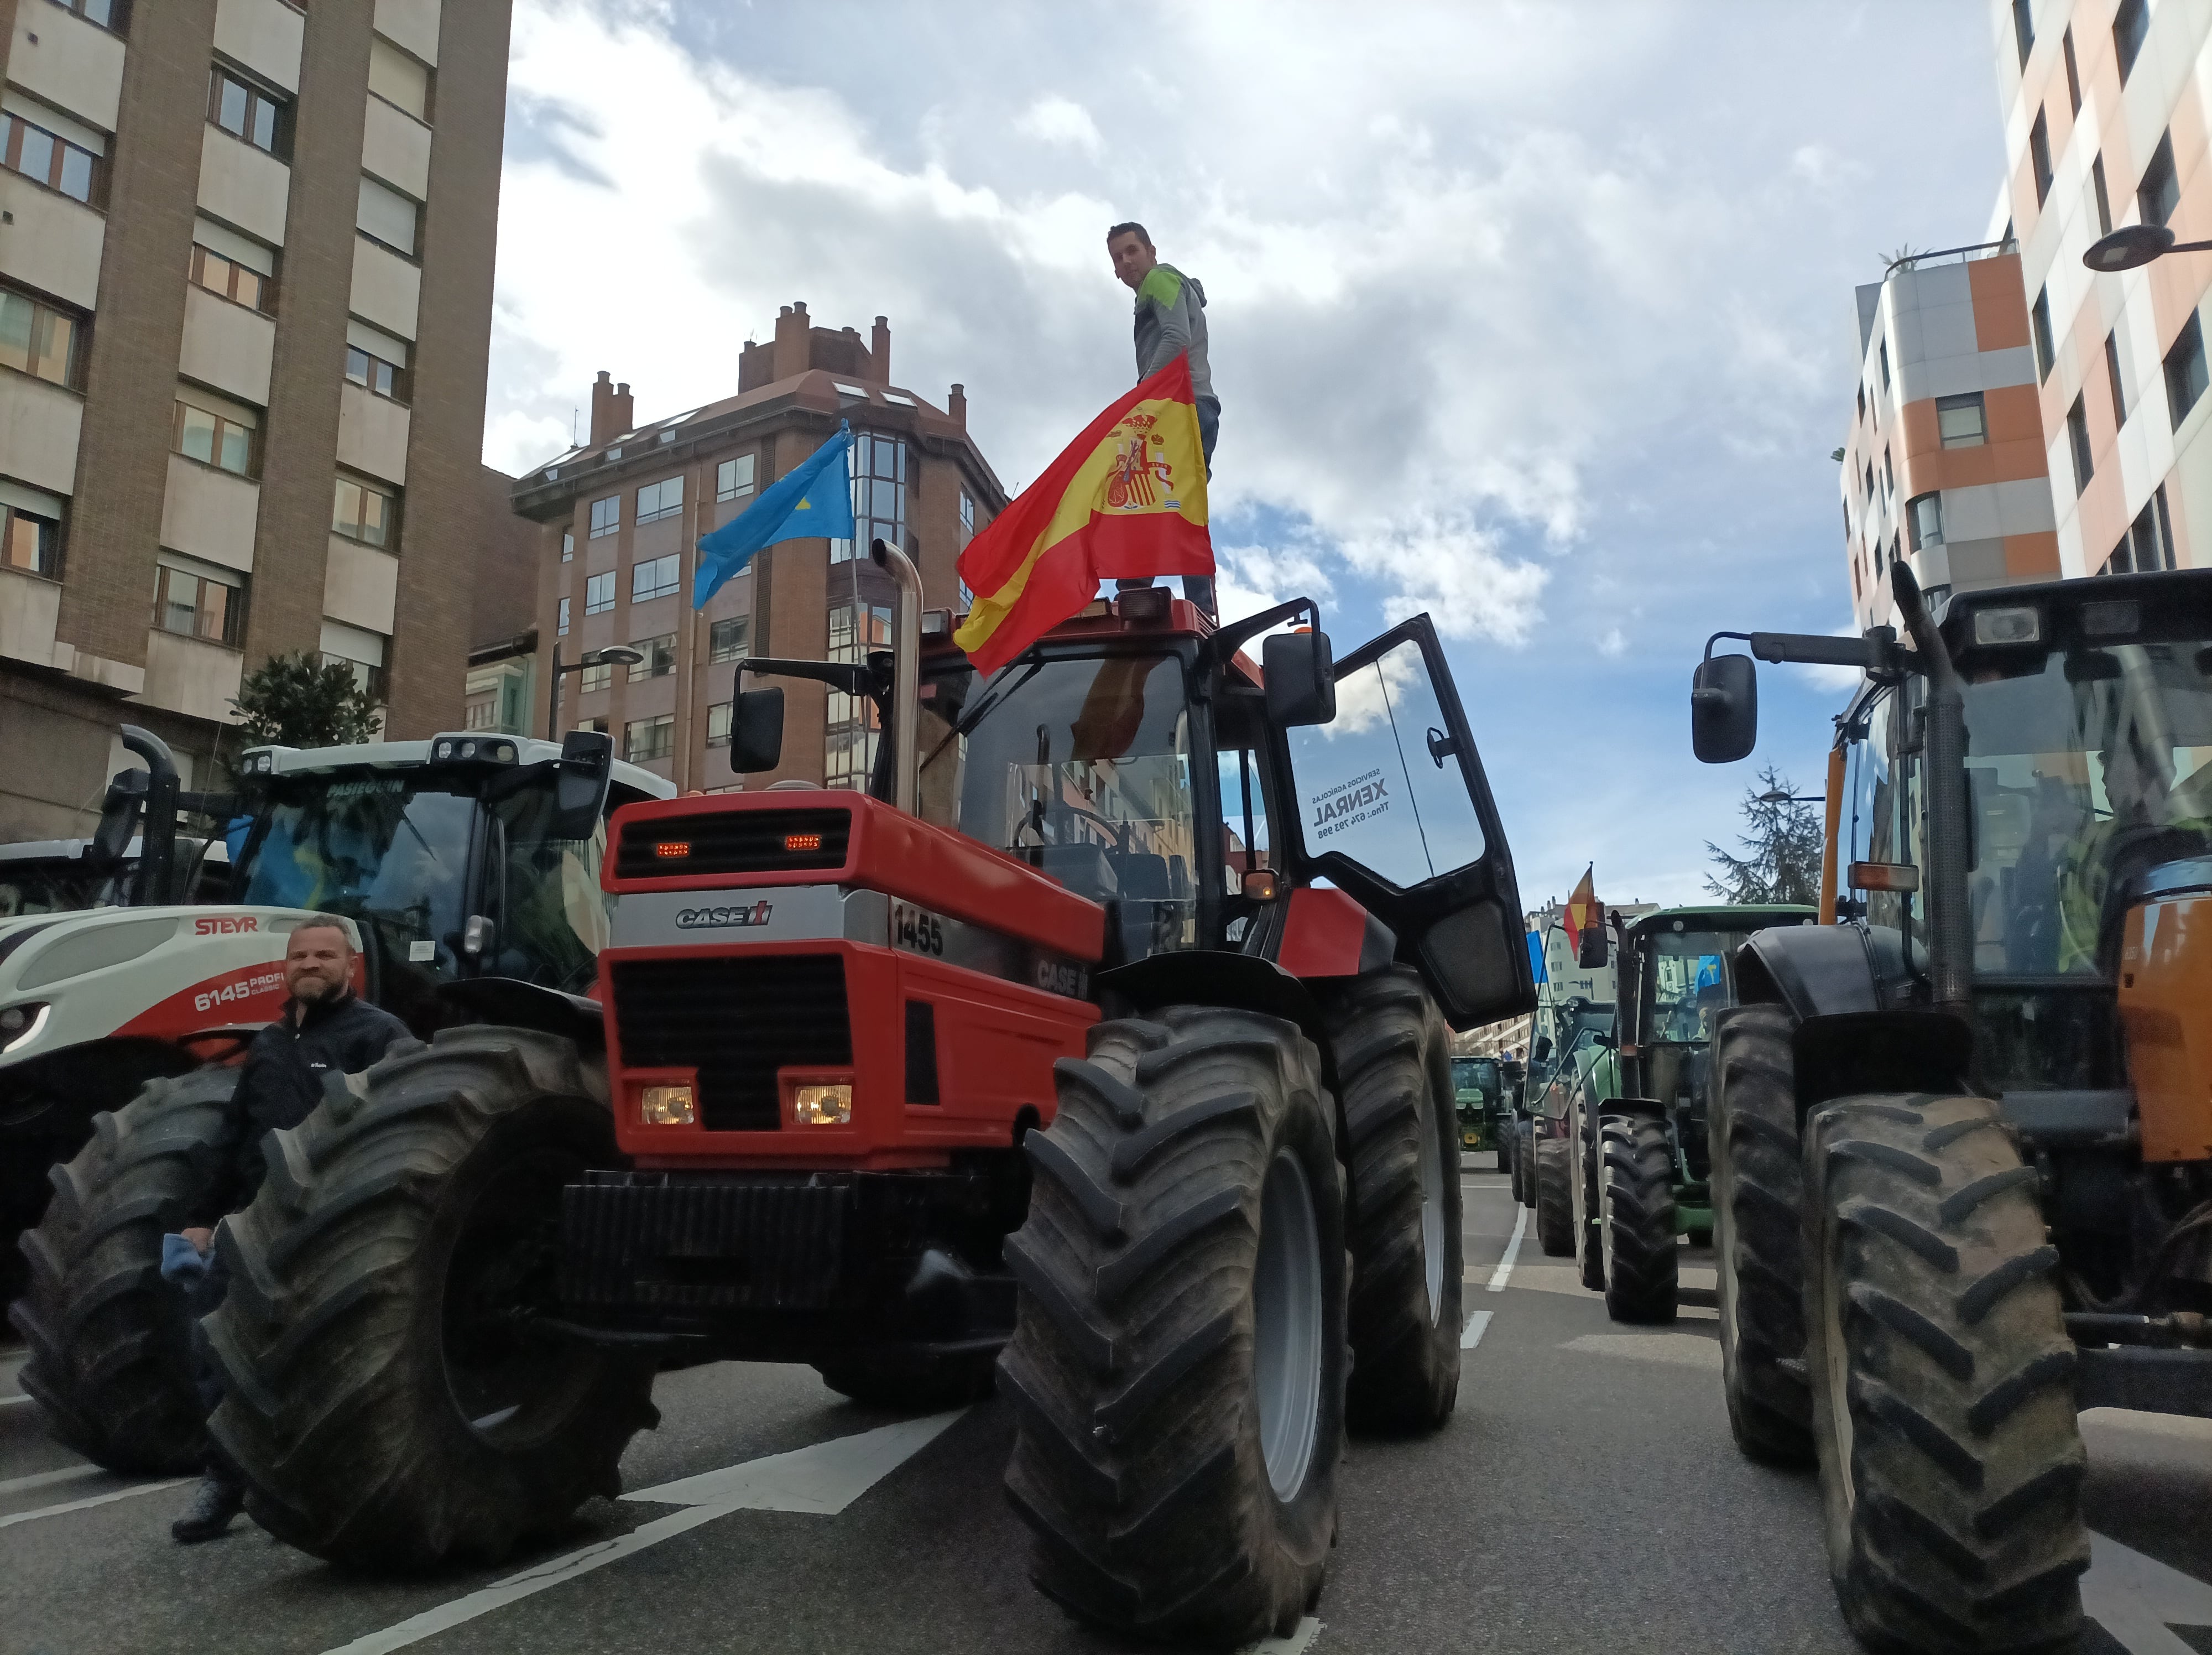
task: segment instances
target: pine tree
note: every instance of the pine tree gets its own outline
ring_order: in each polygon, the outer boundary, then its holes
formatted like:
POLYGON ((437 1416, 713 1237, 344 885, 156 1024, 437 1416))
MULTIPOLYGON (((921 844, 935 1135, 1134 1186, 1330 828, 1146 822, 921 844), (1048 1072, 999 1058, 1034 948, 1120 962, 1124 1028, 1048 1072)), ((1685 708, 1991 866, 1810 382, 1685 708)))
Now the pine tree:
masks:
POLYGON ((308 749, 377 740, 381 711, 368 691, 357 685, 352 667, 341 661, 325 661, 309 650, 271 656, 258 668, 244 677, 233 703, 240 715, 240 733, 247 746, 274 745, 308 749))
POLYGON ((1707 891, 1729 904, 1817 904, 1824 843, 1824 822, 1815 805, 1790 800, 1793 784, 1770 765, 1760 772, 1757 789, 1747 789, 1741 806, 1747 826, 1739 839, 1746 855, 1734 855, 1707 842, 1707 850, 1720 873, 1705 879, 1707 891))

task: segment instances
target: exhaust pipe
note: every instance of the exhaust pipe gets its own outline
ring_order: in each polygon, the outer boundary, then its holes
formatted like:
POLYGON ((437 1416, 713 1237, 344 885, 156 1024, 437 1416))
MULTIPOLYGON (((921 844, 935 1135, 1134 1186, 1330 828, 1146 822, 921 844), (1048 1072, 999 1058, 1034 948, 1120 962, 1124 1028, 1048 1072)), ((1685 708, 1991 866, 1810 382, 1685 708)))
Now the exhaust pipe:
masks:
POLYGON ((917 569, 908 555, 878 537, 872 544, 872 558, 891 576, 898 588, 899 599, 894 626, 894 705, 890 737, 895 746, 893 806, 908 815, 918 814, 920 621, 922 605, 922 584, 917 569))

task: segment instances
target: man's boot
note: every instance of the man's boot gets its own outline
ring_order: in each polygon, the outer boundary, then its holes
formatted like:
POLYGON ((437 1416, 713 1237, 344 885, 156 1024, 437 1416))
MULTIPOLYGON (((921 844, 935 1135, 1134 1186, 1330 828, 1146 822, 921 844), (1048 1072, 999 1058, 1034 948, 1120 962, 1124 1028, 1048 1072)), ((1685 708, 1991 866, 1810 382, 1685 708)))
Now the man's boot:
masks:
POLYGON ((172 1523, 173 1539, 183 1543, 197 1543, 221 1536, 244 1506, 245 1494, 243 1486, 211 1468, 198 1484, 191 1506, 185 1515, 172 1523))

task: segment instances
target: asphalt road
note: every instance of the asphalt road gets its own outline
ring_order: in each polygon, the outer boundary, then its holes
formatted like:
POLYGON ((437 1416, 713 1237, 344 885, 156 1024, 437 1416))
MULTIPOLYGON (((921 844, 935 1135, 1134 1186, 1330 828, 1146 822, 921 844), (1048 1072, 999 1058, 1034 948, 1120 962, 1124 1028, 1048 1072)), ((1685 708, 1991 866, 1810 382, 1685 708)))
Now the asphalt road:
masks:
MULTIPOLYGON (((562 1539, 505 1567, 394 1582, 351 1577, 276 1543, 244 1519, 223 1542, 179 1548, 166 1529, 191 1492, 100 1474, 46 1439, 33 1404, 14 1401, 15 1355, 0 1352, 0 1655, 123 1651, 252 1655, 332 1651, 638 1652, 1126 1652, 1133 1646, 1072 1623, 1026 1583, 1026 1536, 999 1490, 1013 1427, 1003 1402, 927 1420, 902 1420, 844 1402, 804 1368, 728 1363, 665 1375, 656 1390, 663 1425, 635 1442, 624 1464, 628 1498, 587 1506, 562 1539)), ((1616 1329, 1565 1263, 1540 1258, 1531 1234, 1512 1247, 1516 1215, 1499 1176, 1466 1177, 1468 1331, 1458 1414, 1448 1430, 1425 1441, 1354 1441, 1343 1476, 1341 1542, 1316 1616, 1267 1651, 1411 1652, 1850 1652, 1824 1575, 1811 1478, 1751 1466, 1731 1446, 1720 1396, 1713 1311, 1693 1303, 1672 1330, 1616 1329)), ((2212 1422, 2104 1412, 2086 1416, 2096 1561, 2084 1588, 2100 1622, 2083 1655, 2212 1655, 2212 1422)), ((1711 1259, 1691 1256, 1684 1280, 1710 1305, 1711 1259)))

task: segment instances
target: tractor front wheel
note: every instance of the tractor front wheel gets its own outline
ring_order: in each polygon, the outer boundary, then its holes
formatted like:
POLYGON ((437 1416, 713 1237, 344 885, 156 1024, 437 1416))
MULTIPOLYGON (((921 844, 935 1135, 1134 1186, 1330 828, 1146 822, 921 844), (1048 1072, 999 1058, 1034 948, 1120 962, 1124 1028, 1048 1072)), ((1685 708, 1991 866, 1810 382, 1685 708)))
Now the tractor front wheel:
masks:
POLYGON ((2079 1496, 2086 1466, 2071 1386, 2076 1352, 2064 1329, 2034 1170, 2024 1165, 1994 1103, 1978 1098, 1898 1094, 1850 1098, 1825 1106, 1808 1121, 1805 1151, 1808 1362, 1830 1570, 1847 1624, 1869 1646, 1966 1655, 2019 1655, 2072 1647, 2082 1624, 2078 1579, 2089 1561, 2079 1496))
POLYGON ((1344 1182, 1317 1051, 1295 1025, 1249 1012, 1174 1007, 1093 1025, 1086 1059, 1058 1062, 1056 1120, 1024 1140, 1036 1176, 1026 1220, 1004 1246, 1019 1287, 1017 1327, 999 1367, 1018 1427, 1006 1488, 1034 1536, 1032 1580, 1071 1612, 1145 1640, 1234 1646, 1291 1630, 1319 1592, 1335 1529, 1348 1352, 1344 1182))
POLYGON ((1603 1123, 1601 1213, 1607 1309, 1612 1320, 1633 1323, 1664 1323, 1676 1320, 1679 1268, 1673 1180, 1674 1159, 1665 1125, 1654 1117, 1611 1117, 1603 1123))
POLYGON ((526 1538, 556 1529, 589 1496, 619 1494, 621 1453, 636 1430, 653 1424, 651 1359, 539 1332, 529 1312, 555 1304, 562 1190, 588 1169, 618 1164, 602 1076, 567 1039, 523 1029, 471 1026, 442 1031, 433 1044, 381 1060, 342 1101, 327 1098, 296 1129, 270 1135, 261 1192, 217 1233, 233 1278, 225 1304, 205 1323, 227 1390, 210 1429, 249 1482, 248 1512, 277 1537, 321 1559, 380 1569, 420 1569, 458 1559, 498 1562, 526 1538))

